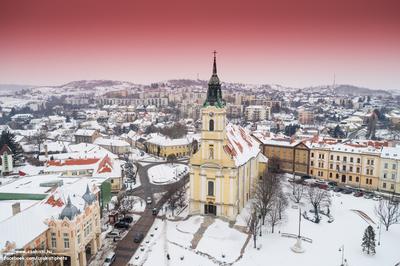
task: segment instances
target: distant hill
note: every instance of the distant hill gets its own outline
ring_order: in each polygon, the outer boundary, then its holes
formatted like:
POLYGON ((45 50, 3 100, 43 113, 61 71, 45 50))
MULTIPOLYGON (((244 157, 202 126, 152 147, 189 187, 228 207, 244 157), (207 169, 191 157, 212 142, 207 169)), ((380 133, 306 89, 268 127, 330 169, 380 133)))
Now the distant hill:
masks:
POLYGON ((369 95, 374 96, 390 96, 391 94, 390 92, 383 90, 379 90, 366 88, 354 86, 352 85, 337 85, 335 88, 335 92, 338 94, 342 95, 361 96, 365 96, 369 95))
MULTIPOLYGON (((112 80, 80 80, 76 81, 72 81, 62 85, 52 86, 37 86, 13 84, 0 84, 0 95, 9 94, 22 89, 36 89, 44 91, 50 91, 54 93, 58 93, 75 92, 79 91, 81 92, 90 91, 99 93, 105 90, 107 91, 111 90, 111 91, 137 87, 149 87, 140 84, 136 84, 132 82, 112 80)), ((336 85, 334 89, 337 95, 356 96, 364 96, 368 95, 375 96, 390 96, 394 91, 388 91, 377 89, 373 89, 344 84, 336 85)), ((245 88, 249 86, 252 88, 264 88, 272 90, 284 91, 297 90, 313 92, 320 92, 326 90, 332 91, 332 85, 325 85, 301 88, 295 88, 282 86, 278 84, 271 84, 255 85, 224 82, 225 86, 230 86, 236 88, 245 88)), ((156 82, 153 84, 166 84, 172 87, 179 88, 194 86, 206 87, 208 82, 207 80, 177 79, 172 79, 164 82, 156 82)))
POLYGON ((106 80, 80 80, 78 81, 74 81, 58 86, 54 86, 52 87, 67 88, 72 88, 87 89, 91 90, 97 87, 106 87, 127 86, 133 86, 136 84, 129 82, 124 81, 106 80))

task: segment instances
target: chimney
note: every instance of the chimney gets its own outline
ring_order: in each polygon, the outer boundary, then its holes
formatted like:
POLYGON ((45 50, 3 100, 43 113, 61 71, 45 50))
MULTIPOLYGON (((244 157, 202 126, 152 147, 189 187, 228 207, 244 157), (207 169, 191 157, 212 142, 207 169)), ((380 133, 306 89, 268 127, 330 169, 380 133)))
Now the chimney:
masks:
POLYGON ((21 209, 20 204, 20 202, 17 202, 13 204, 12 207, 12 214, 13 216, 19 213, 20 213, 21 209))

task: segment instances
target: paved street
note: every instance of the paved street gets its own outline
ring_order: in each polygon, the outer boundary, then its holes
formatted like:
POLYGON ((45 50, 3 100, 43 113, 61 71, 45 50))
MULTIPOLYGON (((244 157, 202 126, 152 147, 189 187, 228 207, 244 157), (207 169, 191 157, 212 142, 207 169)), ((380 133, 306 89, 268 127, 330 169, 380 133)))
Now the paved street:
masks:
MULTIPOLYGON (((146 235, 150 229, 156 217, 152 215, 152 208, 156 207, 157 209, 161 208, 168 199, 176 185, 183 186, 188 180, 188 175, 187 175, 175 184, 155 185, 150 183, 147 170, 153 166, 167 163, 165 162, 154 162, 141 166, 140 161, 136 164, 139 178, 141 182, 141 186, 133 190, 130 194, 146 199, 148 197, 152 197, 153 201, 153 205, 147 206, 143 214, 135 224, 130 229, 127 235, 118 243, 115 251, 116 255, 116 260, 113 265, 121 266, 125 266, 136 251, 140 245, 140 243, 134 243, 133 239, 136 233, 142 233, 146 235), (159 193, 161 192, 166 192, 156 204, 154 204, 154 193, 159 193)), ((178 164, 186 164, 186 161, 179 161, 178 164)))

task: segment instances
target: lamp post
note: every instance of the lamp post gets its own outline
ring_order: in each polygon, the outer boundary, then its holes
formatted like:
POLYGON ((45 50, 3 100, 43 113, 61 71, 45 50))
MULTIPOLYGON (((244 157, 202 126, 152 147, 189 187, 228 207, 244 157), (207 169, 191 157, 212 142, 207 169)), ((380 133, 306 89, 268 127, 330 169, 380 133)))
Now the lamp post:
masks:
POLYGON ((339 252, 343 253, 342 254, 341 258, 341 262, 340 266, 344 266, 345 259, 344 258, 344 249, 345 251, 344 247, 344 243, 341 247, 340 249, 339 247, 339 252))
POLYGON ((378 246, 380 246, 381 238, 381 228, 382 226, 381 221, 378 226, 379 233, 378 242, 378 246))

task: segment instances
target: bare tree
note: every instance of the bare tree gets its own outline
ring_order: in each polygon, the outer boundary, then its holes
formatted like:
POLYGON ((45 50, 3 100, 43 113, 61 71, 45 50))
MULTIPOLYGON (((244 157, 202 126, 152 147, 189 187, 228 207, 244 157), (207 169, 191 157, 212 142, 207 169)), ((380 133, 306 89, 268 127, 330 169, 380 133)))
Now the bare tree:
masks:
POLYGON ((262 218, 262 223, 264 226, 267 214, 270 207, 270 204, 276 195, 280 188, 280 179, 276 174, 268 172, 264 172, 262 179, 256 184, 255 191, 255 206, 260 214, 262 218))
POLYGON ((168 204, 172 212, 173 217, 174 215, 174 211, 179 204, 182 204, 182 201, 184 201, 186 193, 186 190, 184 186, 183 186, 179 184, 181 183, 177 182, 173 184, 169 191, 170 196, 168 199, 168 204))
POLYGON ((316 224, 320 221, 319 210, 321 206, 330 206, 331 204, 331 198, 328 192, 328 191, 315 187, 309 187, 307 191, 308 200, 313 207, 314 208, 315 220, 316 224))
POLYGON ((180 188, 176 191, 175 195, 177 198, 177 203, 180 208, 181 208, 185 206, 186 198, 186 185, 182 185, 184 186, 180 186, 180 188))
POLYGON ((119 192, 116 197, 117 198, 113 201, 114 209, 114 210, 119 211, 120 208, 122 204, 122 201, 125 196, 125 192, 119 192))
POLYGON ((119 213, 123 215, 125 217, 133 208, 135 204, 138 200, 136 197, 132 196, 124 196, 121 201, 121 203, 119 207, 119 213))
POLYGON ((251 204, 250 210, 250 214, 246 217, 246 223, 250 234, 252 235, 254 244, 254 248, 256 248, 257 235, 260 229, 259 226, 260 220, 257 213, 257 208, 255 205, 251 204))
POLYGON ((280 216, 278 204, 279 205, 278 201, 278 197, 277 197, 272 201, 270 210, 268 212, 267 216, 268 222, 271 227, 272 233, 274 233, 274 229, 275 227, 280 221, 279 214, 280 216))
POLYGON ((391 224, 392 225, 400 222, 400 206, 398 202, 390 199, 382 199, 375 207, 375 213, 378 218, 383 225, 385 226, 387 232, 391 224))
POLYGON ((291 199, 296 203, 300 203, 300 202, 303 197, 305 193, 305 186, 300 183, 295 181, 291 183, 292 188, 292 192, 290 196, 291 199))
POLYGON ((279 220, 282 220, 283 213, 286 209, 288 205, 289 204, 288 199, 282 189, 281 187, 276 195, 276 202, 277 200, 276 206, 278 210, 279 220))
POLYGON ((47 131, 41 130, 36 133, 36 134, 32 136, 32 140, 35 145, 37 145, 38 151, 37 159, 38 158, 39 158, 41 151, 41 147, 46 139, 47 139, 47 131))

